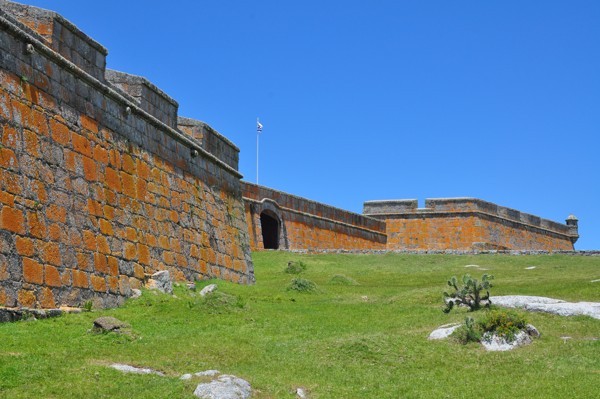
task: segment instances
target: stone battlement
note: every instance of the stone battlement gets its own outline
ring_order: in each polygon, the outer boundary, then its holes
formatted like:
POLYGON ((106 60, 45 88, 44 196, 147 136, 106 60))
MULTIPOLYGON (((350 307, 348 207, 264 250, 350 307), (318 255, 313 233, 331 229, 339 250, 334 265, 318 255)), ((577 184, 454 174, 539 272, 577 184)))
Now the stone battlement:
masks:
POLYGON ((55 12, 4 0, 0 0, 0 16, 11 22, 18 21, 21 25, 14 29, 4 23, 5 27, 22 36, 30 34, 30 38, 42 39, 50 49, 71 62, 76 66, 100 81, 104 81, 104 72, 106 64, 107 49, 84 33, 72 23, 55 12))

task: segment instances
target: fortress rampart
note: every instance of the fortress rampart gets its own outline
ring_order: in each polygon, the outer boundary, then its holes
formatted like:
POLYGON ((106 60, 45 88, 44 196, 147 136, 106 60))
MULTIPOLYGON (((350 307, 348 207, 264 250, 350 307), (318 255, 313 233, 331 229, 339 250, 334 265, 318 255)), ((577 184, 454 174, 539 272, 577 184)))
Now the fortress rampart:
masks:
POLYGON ((92 298, 98 306, 116 306, 153 272, 166 269, 178 280, 217 277, 243 283, 254 280, 238 164, 238 148, 204 123, 177 116, 178 103, 144 78, 106 69, 106 49, 54 12, 0 0, 0 305, 49 308, 62 305, 78 306, 92 298))
POLYGON ((250 245, 253 250, 268 249, 305 249, 309 250, 340 249, 356 250, 365 249, 385 249, 386 238, 385 223, 376 219, 347 211, 252 183, 244 182, 243 195, 246 207, 246 215, 250 239, 250 245))
POLYGON ((577 218, 570 216, 565 225, 473 198, 427 199, 424 208, 418 208, 417 200, 367 201, 361 215, 241 180, 238 170, 239 148, 204 122, 178 116, 178 103, 143 77, 105 69, 107 50, 55 12, 0 0, 0 306, 52 308, 63 305, 78 306, 91 299, 99 306, 117 306, 154 272, 167 269, 176 281, 216 277, 242 283, 254 282, 254 273, 250 250, 277 249, 318 251, 451 250, 466 251, 495 249, 547 251, 571 250, 578 237, 577 218))
POLYGON ((441 198, 425 200, 425 208, 418 208, 418 200, 369 201, 364 203, 363 214, 385 221, 387 228, 387 250, 484 250, 488 249, 513 250, 571 250, 578 237, 577 219, 570 217, 566 225, 474 198, 441 198))

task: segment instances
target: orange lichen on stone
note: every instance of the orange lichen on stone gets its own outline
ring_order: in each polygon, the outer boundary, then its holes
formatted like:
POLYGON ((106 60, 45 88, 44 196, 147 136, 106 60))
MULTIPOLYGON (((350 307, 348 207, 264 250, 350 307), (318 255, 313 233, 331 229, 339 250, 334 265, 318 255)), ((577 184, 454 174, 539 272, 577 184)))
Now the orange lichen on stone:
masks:
POLYGON ((45 263, 57 266, 61 265, 62 263, 59 245, 55 242, 46 242, 43 246, 42 253, 42 257, 45 263))
POLYGON ((95 233, 89 230, 84 230, 83 233, 83 239, 85 246, 85 248, 92 251, 96 251, 97 250, 97 246, 96 235, 95 233))
POLYGON ((46 217, 51 221, 63 223, 66 223, 66 220, 67 212, 65 208, 61 206, 54 204, 50 204, 46 209, 46 217))
POLYGON ((18 303, 23 307, 34 308, 36 304, 36 296, 34 292, 30 290, 20 290, 18 294, 18 303))
POLYGON ((0 228, 19 234, 23 235, 25 232, 25 219, 24 215, 22 211, 8 206, 3 206, 0 212, 0 228))
POLYGON ((94 181, 98 180, 98 175, 97 166, 96 162, 92 159, 91 158, 83 157, 82 159, 83 163, 83 167, 84 175, 85 179, 89 181, 94 181))
POLYGON ((54 296, 51 289, 47 287, 43 287, 41 290, 39 297, 40 306, 43 308, 56 308, 56 304, 55 301, 54 296))
POLYGON ((107 286, 105 278, 100 276, 94 275, 91 276, 92 287, 94 291, 101 292, 106 292, 107 288, 107 286))
POLYGON ((89 140, 83 136, 74 132, 73 131, 71 139, 74 151, 80 154, 90 158, 92 157, 92 149, 91 144, 89 140))
POLYGON ((136 259, 137 255, 137 249, 135 244, 131 242, 126 242, 124 245, 123 254, 123 258, 127 260, 131 260, 136 259))
POLYGON ((89 285, 88 274, 82 271, 78 270, 73 270, 73 284, 75 287, 82 288, 89 288, 89 285))
POLYGON ((80 117, 80 123, 83 129, 88 130, 94 133, 98 133, 98 122, 93 119, 87 116, 82 114, 80 117))
POLYGON ((32 257, 35 253, 35 248, 34 241, 27 237, 16 236, 16 245, 17 251, 20 256, 27 257, 32 257))
POLYGON ((63 145, 67 145, 71 142, 70 131, 68 127, 60 121, 56 119, 52 118, 50 121, 50 128, 52 139, 57 143, 63 145))
POLYGON ((4 147, 0 147, 0 167, 8 169, 12 169, 14 170, 18 169, 18 161, 16 156, 13 150, 4 147))
POLYGON ((148 265, 150 264, 150 251, 148 246, 141 244, 137 243, 138 260, 141 264, 148 265))
POLYGON ((23 276, 25 281, 29 283, 42 284, 44 280, 43 275, 43 268, 41 264, 34 260, 29 258, 22 258, 23 266, 23 276))
POLYGON ((57 268, 53 266, 49 265, 44 266, 45 272, 45 284, 52 287, 61 287, 62 283, 60 274, 57 268))

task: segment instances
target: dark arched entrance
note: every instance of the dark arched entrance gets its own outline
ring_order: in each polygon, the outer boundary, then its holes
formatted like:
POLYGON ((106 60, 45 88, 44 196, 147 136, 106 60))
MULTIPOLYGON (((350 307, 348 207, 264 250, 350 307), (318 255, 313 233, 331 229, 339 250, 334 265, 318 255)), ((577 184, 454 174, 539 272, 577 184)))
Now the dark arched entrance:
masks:
POLYGON ((279 228, 280 228, 278 219, 270 215, 263 211, 260 215, 261 226, 263 242, 264 249, 279 249, 279 228))

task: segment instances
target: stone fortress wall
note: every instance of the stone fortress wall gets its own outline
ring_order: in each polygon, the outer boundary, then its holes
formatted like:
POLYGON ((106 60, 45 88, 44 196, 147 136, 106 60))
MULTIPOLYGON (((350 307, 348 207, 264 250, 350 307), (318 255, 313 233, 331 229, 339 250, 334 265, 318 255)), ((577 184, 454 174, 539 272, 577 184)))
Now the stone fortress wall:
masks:
POLYGON ((238 163, 238 148, 203 122, 178 117, 176 102, 144 78, 106 69, 106 49, 54 12, 0 0, 0 305, 50 308, 61 305, 79 306, 92 298, 98 306, 117 306, 153 272, 166 269, 178 280, 217 277, 248 284, 254 279, 238 163))
POLYGON ((418 208, 418 200, 369 201, 364 203, 363 214, 385 221, 387 234, 387 250, 462 250, 466 251, 481 250, 541 250, 546 251, 573 250, 578 237, 577 219, 571 215, 567 220, 566 225, 474 198, 441 198, 425 200, 425 208, 418 208))
POLYGON ((314 251, 331 250, 442 251, 448 250, 465 251, 512 250, 527 251, 572 251, 578 238, 578 220, 572 215, 562 224, 475 198, 450 198, 426 199, 424 208, 418 208, 418 200, 365 201, 362 215, 353 213, 262 186, 244 182, 244 200, 246 204, 246 214, 252 250, 281 249, 314 251))
POLYGON ((385 222, 296 196, 255 184, 243 182, 243 195, 246 206, 246 214, 251 246, 252 250, 270 249, 311 250, 331 250, 340 249, 355 250, 386 249, 386 237, 385 222))
POLYGON ((99 306, 117 306, 156 271, 168 269, 176 281, 216 277, 242 283, 254 282, 254 273, 250 250, 275 249, 304 250, 478 250, 499 249, 522 250, 572 250, 577 237, 577 219, 571 216, 565 225, 473 198, 427 199, 425 208, 417 208, 417 200, 367 201, 362 215, 240 180, 238 169, 239 148, 204 122, 178 116, 178 103, 142 77, 105 69, 107 50, 55 12, 0 0, 0 306, 53 308, 60 305, 79 306, 91 299, 99 306))

